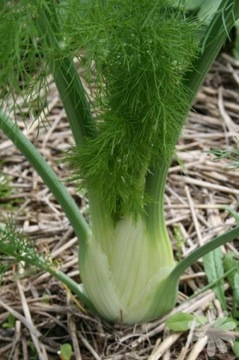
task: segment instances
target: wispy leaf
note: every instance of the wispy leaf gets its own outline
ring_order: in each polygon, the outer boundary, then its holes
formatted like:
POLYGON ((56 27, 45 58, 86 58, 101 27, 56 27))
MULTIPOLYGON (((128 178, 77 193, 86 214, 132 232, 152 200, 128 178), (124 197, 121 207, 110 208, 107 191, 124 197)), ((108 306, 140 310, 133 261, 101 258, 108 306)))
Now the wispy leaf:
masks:
POLYGON ((38 252, 36 248, 33 243, 16 228, 12 221, 9 221, 5 227, 0 227, 0 252, 6 256, 5 260, 7 263, 7 257, 11 258, 11 263, 18 263, 22 261, 26 262, 27 264, 35 266, 41 269, 47 270, 49 268, 53 267, 53 263, 48 255, 38 252))

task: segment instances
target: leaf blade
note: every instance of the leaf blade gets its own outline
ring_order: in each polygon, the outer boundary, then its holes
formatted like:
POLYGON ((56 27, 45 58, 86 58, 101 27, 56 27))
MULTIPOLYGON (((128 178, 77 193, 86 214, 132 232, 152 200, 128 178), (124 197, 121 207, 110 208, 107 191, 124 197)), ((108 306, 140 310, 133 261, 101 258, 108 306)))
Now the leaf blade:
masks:
POLYGON ((222 279, 224 275, 224 271, 222 257, 222 252, 220 248, 218 248, 215 250, 210 252, 206 255, 203 257, 203 261, 204 269, 206 273, 208 280, 209 283, 217 281, 213 289, 214 292, 221 305, 222 309, 225 311, 227 308, 226 302, 226 298, 224 292, 223 281, 222 279))

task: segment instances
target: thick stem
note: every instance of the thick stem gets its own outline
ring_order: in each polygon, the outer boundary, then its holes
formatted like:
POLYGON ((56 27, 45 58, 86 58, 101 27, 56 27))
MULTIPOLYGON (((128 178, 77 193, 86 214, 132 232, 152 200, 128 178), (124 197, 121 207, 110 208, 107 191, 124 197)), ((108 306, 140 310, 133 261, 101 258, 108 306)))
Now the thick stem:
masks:
POLYGON ((201 247, 195 250, 178 264, 168 277, 174 279, 178 280, 180 276, 184 273, 184 271, 198 260, 210 252, 223 245, 230 241, 231 241, 239 237, 239 226, 238 226, 233 229, 219 236, 207 243, 201 247))
POLYGON ((171 245, 167 230, 165 221, 164 208, 164 193, 168 170, 171 161, 166 161, 163 159, 160 164, 160 168, 156 169, 154 174, 150 174, 146 182, 146 191, 152 200, 149 206, 146 207, 148 229, 149 227, 150 233, 154 233, 154 236, 151 238, 161 242, 162 252, 166 255, 167 253, 168 261, 172 263, 174 258, 171 245), (161 234, 160 239, 155 235, 160 234, 161 234))
POLYGON ((55 9, 50 2, 46 9, 44 6, 37 19, 39 31, 49 48, 49 52, 46 56, 47 61, 63 103, 71 128, 76 144, 80 146, 86 137, 93 137, 95 134, 95 126, 86 94, 75 65, 72 58, 68 53, 64 54, 67 49, 64 50, 64 42, 62 39, 58 39, 57 34, 60 34, 60 27, 55 9))
POLYGON ((72 226, 78 238, 83 246, 86 244, 91 234, 90 228, 81 214, 79 209, 74 201, 55 173, 32 143, 25 137, 16 124, 11 121, 5 114, 0 111, 0 128, 23 154, 40 176, 62 207, 72 226))

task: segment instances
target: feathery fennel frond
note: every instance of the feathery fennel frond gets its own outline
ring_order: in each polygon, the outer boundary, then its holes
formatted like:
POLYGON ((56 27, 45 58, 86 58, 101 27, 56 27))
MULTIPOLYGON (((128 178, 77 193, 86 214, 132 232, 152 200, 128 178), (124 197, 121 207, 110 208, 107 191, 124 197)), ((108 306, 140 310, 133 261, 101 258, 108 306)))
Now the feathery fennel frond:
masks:
POLYGON ((8 111, 17 111, 22 114, 30 111, 36 114, 45 103, 45 99, 41 90, 47 86, 46 77, 46 71, 47 67, 43 65, 43 55, 41 51, 41 41, 34 25, 34 18, 37 14, 38 10, 38 5, 25 0, 15 1, 8 1, 4 0, 1 5, 0 12, 0 40, 1 44, 0 53, 0 80, 1 86, 0 95, 1 101, 0 103, 2 108, 7 108, 8 111), (22 96, 19 102, 19 95, 22 96))
POLYGON ((76 282, 61 271, 57 267, 57 262, 52 260, 50 256, 41 252, 39 252, 29 238, 22 234, 15 226, 11 220, 6 226, 0 226, 0 254, 5 256, 5 261, 1 269, 0 266, 0 273, 4 271, 8 266, 8 262, 13 263, 18 263, 23 262, 27 265, 33 266, 39 269, 49 273, 65 285, 69 289, 78 296, 78 298, 91 308, 95 308, 76 282), (10 261, 7 260, 9 256, 10 261))
MULTIPOLYGON (((70 81, 74 82, 73 76, 78 78, 78 73, 71 68, 74 67, 72 59, 74 54, 66 43, 63 26, 60 19, 64 19, 60 8, 61 2, 45 0, 30 0, 8 1, 4 0, 1 5, 0 10, 0 40, 1 44, 0 55, 0 81, 1 85, 0 96, 0 106, 8 112, 13 112, 15 115, 20 113, 22 118, 29 117, 29 113, 37 119, 38 114, 47 106, 46 97, 50 79, 49 74, 53 75, 55 82, 59 81, 59 71, 63 70, 66 76, 64 85, 65 89, 63 103, 68 94, 73 98, 78 97, 78 102, 81 102, 80 96, 77 92, 80 86, 73 93, 70 81), (49 20, 46 29, 43 25, 44 19, 49 20), (68 57, 70 61, 68 63, 63 61, 68 57), (48 39, 53 35, 52 42, 48 39), (70 80, 67 79, 71 76, 70 80)), ((78 105, 72 99, 73 107, 78 105)), ((69 1, 68 8, 72 6, 71 1, 69 1)), ((78 47, 75 52, 80 52, 78 47)), ((83 87, 80 91, 84 92, 83 87)), ((71 32, 69 36, 71 39, 71 32)))
POLYGON ((14 263, 18 263, 23 261, 27 263, 26 264, 35 266, 38 268, 45 270, 54 266, 49 256, 46 254, 39 253, 31 242, 30 239, 23 235, 15 226, 10 220, 7 225, 0 228, 0 252, 6 256, 10 257, 14 263))
POLYGON ((184 15, 179 12, 175 15, 174 9, 167 7, 167 1, 144 0, 140 1, 111 1, 106 2, 94 1, 87 5, 88 13, 84 12, 79 31, 83 32, 82 37, 89 40, 85 44, 86 53, 90 61, 95 63, 98 79, 105 84, 100 87, 97 104, 99 108, 97 113, 98 135, 95 139, 87 141, 83 146, 75 149, 69 157, 69 161, 76 173, 81 171, 89 189, 94 189, 97 194, 104 202, 108 213, 113 213, 119 216, 128 213, 134 216, 143 211, 144 203, 148 200, 144 195, 144 180, 149 166, 163 157, 170 158, 182 127, 185 109, 185 96, 186 90, 182 84, 183 75, 190 67, 191 62, 195 55, 196 46, 195 33, 197 26, 191 20, 186 21, 184 15), (95 37, 97 33, 97 44, 95 37))

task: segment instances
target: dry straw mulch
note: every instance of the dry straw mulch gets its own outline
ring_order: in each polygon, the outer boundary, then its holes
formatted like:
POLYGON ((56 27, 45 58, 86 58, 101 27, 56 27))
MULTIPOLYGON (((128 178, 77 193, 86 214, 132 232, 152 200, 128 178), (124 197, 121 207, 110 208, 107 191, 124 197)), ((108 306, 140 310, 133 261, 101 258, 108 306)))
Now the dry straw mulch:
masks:
MULTIPOLYGON (((74 353, 71 359, 84 360, 122 360, 139 359, 143 360, 174 359, 186 360, 201 359, 208 359, 206 348, 208 339, 204 336, 193 342, 192 333, 170 333, 165 327, 165 318, 151 323, 132 327, 106 324, 91 314, 82 312, 74 301, 72 296, 55 280, 47 274, 41 273, 34 269, 24 269, 20 266, 11 266, 2 279, 0 294, 0 359, 26 360, 31 359, 60 359, 58 352, 62 344, 71 342, 74 353), (16 320, 14 328, 4 327, 12 313, 16 320)), ((239 186, 239 172, 226 167, 225 160, 215 161, 215 157, 207 151, 213 149, 226 149, 238 146, 237 136, 239 131, 239 63, 223 53, 214 64, 198 96, 194 108, 190 115, 177 149, 177 159, 173 163, 169 173, 165 197, 165 205, 166 217, 176 256, 185 256, 191 251, 234 225, 235 221, 222 206, 227 205, 238 212, 239 186), (183 241, 177 245, 175 238, 180 242, 180 236, 183 241)), ((0 133, 0 158, 2 162, 1 170, 10 180, 12 188, 11 195, 0 201, 1 222, 11 213, 16 223, 35 243, 39 250, 49 253, 53 259, 57 259, 62 270, 76 280, 80 282, 77 264, 77 240, 68 221, 55 200, 36 173, 24 158, 4 135, 0 133)), ((69 175, 68 170, 61 160, 61 155, 73 142, 67 120, 55 88, 51 85, 48 97, 50 111, 47 124, 39 129, 36 124, 26 127, 24 131, 47 159, 60 178, 67 179, 69 175)), ((220 316, 222 310, 211 289, 196 293, 208 283, 200 260, 181 279, 176 311, 180 310, 201 313, 213 308, 216 316, 220 316)), ((88 209, 87 200, 75 190, 74 184, 68 182, 67 187, 84 214, 88 219, 88 209)), ((232 250, 238 254, 238 240, 224 246, 223 251, 232 250)), ((213 359, 221 359, 226 356, 217 349, 213 359)), ((229 343, 226 358, 235 359, 229 343)), ((228 304, 231 304, 231 292, 227 291, 228 304)), ((23 128, 23 124, 19 119, 19 125, 23 128)))

